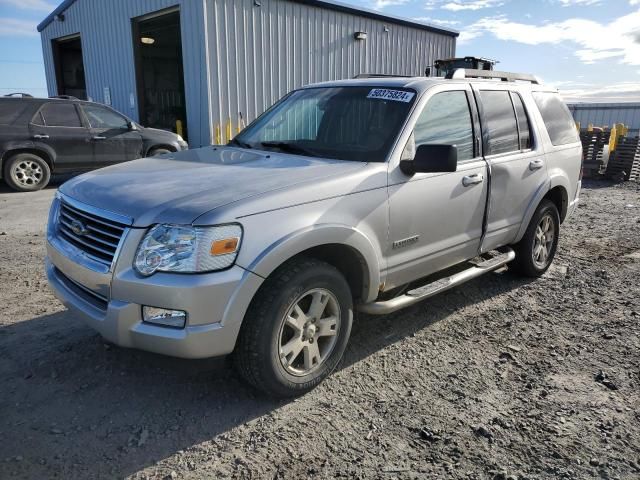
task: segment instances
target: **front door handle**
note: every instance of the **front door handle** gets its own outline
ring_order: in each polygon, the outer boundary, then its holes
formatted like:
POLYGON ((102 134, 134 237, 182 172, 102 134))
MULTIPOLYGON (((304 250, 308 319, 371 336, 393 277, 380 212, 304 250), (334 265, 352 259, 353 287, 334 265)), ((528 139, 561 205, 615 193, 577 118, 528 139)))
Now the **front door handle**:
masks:
POLYGON ((539 159, 535 160, 534 160, 529 163, 529 168, 532 172, 533 171, 543 168, 544 164, 543 160, 539 159))
POLYGON ((49 135, 45 134, 36 134, 32 136, 34 137, 32 138, 40 140, 44 139, 48 139, 50 138, 49 135))
POLYGON ((482 183, 485 177, 481 174, 473 174, 475 175, 464 176, 462 182, 463 186, 466 187, 477 184, 482 183))
POLYGON ((97 141, 100 140, 105 140, 108 138, 105 136, 93 136, 92 139, 97 141))

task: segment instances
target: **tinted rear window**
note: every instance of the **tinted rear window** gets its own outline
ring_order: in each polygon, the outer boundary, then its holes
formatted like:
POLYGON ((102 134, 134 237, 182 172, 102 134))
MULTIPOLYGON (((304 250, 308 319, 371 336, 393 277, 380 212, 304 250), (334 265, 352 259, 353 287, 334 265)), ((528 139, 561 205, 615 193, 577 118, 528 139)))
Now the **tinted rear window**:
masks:
POLYGON ((28 107, 28 103, 23 101, 6 99, 4 100, 0 100, 0 125, 8 125, 13 123, 16 119, 20 117, 28 107))
POLYGON ((489 136, 488 148, 491 155, 506 153, 520 150, 517 124, 514 110, 509 91, 480 91, 480 97, 482 102, 483 114, 488 132, 489 136))
POLYGON ((527 113, 519 93, 512 93, 518 124, 520 137, 520 148, 523 150, 530 149, 532 145, 530 128, 527 113))
POLYGON ((71 127, 81 127, 82 125, 74 104, 68 103, 52 103, 54 102, 45 104, 40 111, 38 116, 34 119, 34 123, 39 123, 37 121, 40 117, 46 126, 71 127))
POLYGON ((551 141, 554 146, 563 145, 578 142, 579 140, 578 133, 572 115, 564 103, 557 94, 542 92, 533 92, 533 97, 539 109, 541 114, 551 141))

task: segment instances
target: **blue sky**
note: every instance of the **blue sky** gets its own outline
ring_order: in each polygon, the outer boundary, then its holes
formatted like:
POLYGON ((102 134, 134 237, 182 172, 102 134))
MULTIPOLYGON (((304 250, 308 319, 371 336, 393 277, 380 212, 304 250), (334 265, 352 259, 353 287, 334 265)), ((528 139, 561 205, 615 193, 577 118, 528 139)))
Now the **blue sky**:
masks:
MULTIPOLYGON (((499 59, 499 69, 535 73, 546 82, 557 86, 568 99, 605 100, 629 100, 640 101, 640 0, 364 0, 343 0, 341 2, 456 29, 461 32, 457 50, 457 55, 476 55, 499 59)), ((47 95, 40 40, 35 26, 59 3, 51 0, 0 0, 0 94, 19 91, 41 96, 47 95)))

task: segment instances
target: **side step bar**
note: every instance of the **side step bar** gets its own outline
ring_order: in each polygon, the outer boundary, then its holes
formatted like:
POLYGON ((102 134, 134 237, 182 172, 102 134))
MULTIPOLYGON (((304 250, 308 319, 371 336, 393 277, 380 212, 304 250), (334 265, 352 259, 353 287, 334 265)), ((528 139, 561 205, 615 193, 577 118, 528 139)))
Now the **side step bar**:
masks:
POLYGON ((357 307, 359 311, 373 315, 385 315, 410 306, 482 275, 495 270, 514 260, 516 254, 511 248, 507 248, 505 251, 494 257, 480 262, 469 268, 463 271, 425 285, 389 300, 365 304, 361 304, 357 307))

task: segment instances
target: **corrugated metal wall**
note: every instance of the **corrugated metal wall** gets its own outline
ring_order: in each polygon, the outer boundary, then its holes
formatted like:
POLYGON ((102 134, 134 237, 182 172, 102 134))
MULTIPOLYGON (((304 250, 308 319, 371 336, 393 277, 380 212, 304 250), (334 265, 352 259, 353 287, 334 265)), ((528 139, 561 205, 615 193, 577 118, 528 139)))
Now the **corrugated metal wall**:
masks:
POLYGON ((628 126, 633 133, 637 134, 640 129, 640 103, 593 103, 589 104, 583 103, 578 104, 567 104, 576 121, 581 123, 581 127, 585 127, 589 124, 596 126, 607 126, 611 127, 617 123, 622 123, 628 126))
POLYGON ((78 0, 64 12, 64 22, 53 21, 41 33, 47 83, 50 96, 57 94, 55 69, 53 64, 52 39, 80 33, 82 43, 87 93, 94 101, 104 102, 104 88, 109 87, 113 107, 138 121, 138 110, 131 19, 173 6, 180 5, 187 118, 191 145, 205 145, 210 143, 209 111, 207 97, 206 49, 202 48, 205 36, 204 25, 203 0, 78 0))
POLYGON ((49 94, 57 93, 51 39, 81 33, 88 96, 96 101, 104 101, 104 87, 109 87, 113 106, 137 121, 138 112, 131 19, 173 6, 180 5, 188 130, 190 145, 199 146, 226 140, 228 131, 235 135, 242 116, 247 124, 290 90, 313 82, 349 78, 361 73, 420 75, 435 59, 455 56, 455 37, 419 28, 287 0, 108 0, 78 0, 64 12, 65 20, 52 22, 41 32, 49 94), (362 41, 354 40, 355 31, 367 32, 368 38, 362 41))
POLYGON ((314 82, 350 78, 360 73, 376 73, 406 75, 423 75, 426 67, 432 64, 435 59, 455 56, 455 37, 386 21, 284 0, 263 0, 258 7, 253 0, 205 0, 208 29, 208 46, 210 54, 211 123, 215 142, 217 127, 224 143, 228 122, 232 123, 232 131, 236 131, 240 112, 247 123, 292 89, 314 82), (355 40, 353 34, 358 31, 368 32, 368 39, 360 41, 355 40))

